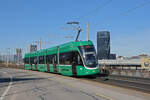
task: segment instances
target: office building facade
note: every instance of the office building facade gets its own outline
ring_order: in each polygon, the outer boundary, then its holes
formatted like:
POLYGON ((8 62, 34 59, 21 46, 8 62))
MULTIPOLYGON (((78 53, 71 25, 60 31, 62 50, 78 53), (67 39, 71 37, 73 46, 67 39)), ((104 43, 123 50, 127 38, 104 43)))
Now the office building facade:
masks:
POLYGON ((37 51, 37 45, 30 45, 29 50, 29 52, 32 52, 37 51))
POLYGON ((97 32, 97 50, 98 60, 107 59, 109 59, 110 55, 110 32, 106 31, 99 31, 101 32, 97 32))

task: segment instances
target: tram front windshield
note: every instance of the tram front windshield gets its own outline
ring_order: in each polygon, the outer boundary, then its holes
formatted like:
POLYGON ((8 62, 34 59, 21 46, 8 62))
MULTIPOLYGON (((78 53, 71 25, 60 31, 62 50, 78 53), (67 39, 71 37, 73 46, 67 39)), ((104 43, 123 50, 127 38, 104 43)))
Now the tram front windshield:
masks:
POLYGON ((98 62, 97 61, 95 49, 93 45, 89 45, 85 46, 79 46, 79 49, 83 57, 85 65, 88 67, 92 68, 97 66, 98 62))

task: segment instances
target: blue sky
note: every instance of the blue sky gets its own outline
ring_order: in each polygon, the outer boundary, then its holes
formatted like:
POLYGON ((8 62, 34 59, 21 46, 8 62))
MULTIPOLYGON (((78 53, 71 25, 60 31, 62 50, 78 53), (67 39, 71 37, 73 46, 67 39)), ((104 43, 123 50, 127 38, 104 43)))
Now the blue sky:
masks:
POLYGON ((65 23, 72 21, 79 21, 80 25, 83 30, 80 36, 80 40, 86 40, 86 22, 89 21, 90 23, 90 38, 96 46, 96 37, 97 31, 101 31, 106 30, 110 31, 111 35, 111 52, 120 55, 127 56, 131 56, 145 53, 150 55, 150 12, 149 14, 150 8, 150 0, 0 0, 0 53, 6 53, 6 48, 11 48, 11 53, 14 53, 15 48, 22 48, 25 53, 27 50, 27 45, 33 43, 41 38, 49 43, 43 44, 43 48, 47 48, 53 46, 74 40, 72 39, 66 39, 65 36, 72 36, 75 38, 76 34, 73 28, 65 23))

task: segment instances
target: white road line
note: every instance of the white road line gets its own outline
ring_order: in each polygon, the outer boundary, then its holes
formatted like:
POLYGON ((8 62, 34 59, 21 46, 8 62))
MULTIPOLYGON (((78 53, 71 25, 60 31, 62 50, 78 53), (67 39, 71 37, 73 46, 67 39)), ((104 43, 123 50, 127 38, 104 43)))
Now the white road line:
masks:
POLYGON ((7 74, 8 74, 10 78, 10 80, 9 84, 7 88, 4 92, 0 98, 0 100, 4 100, 4 99, 8 92, 11 87, 12 83, 12 79, 13 79, 11 75, 10 75, 6 72, 1 72, 7 74))

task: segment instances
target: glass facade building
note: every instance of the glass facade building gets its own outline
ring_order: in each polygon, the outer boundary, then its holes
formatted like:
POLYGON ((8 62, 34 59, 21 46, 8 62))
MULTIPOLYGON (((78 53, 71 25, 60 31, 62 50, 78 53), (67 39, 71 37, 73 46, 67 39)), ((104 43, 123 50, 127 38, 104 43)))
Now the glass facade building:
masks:
POLYGON ((30 49, 29 47, 30 52, 38 51, 37 50, 37 45, 30 45, 30 49))
POLYGON ((97 50, 98 60, 107 59, 109 59, 110 55, 110 32, 106 31, 99 31, 101 32, 97 32, 97 50))

